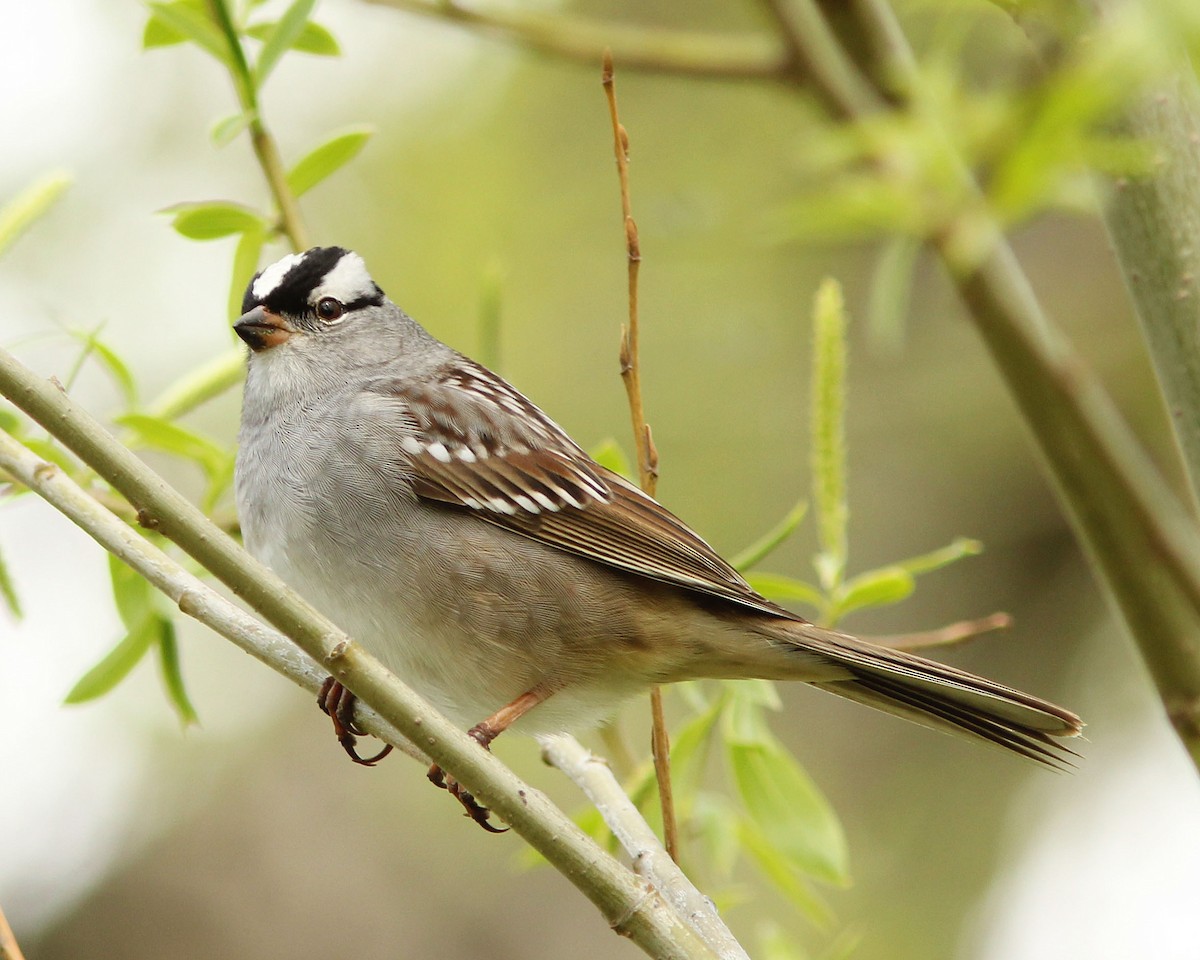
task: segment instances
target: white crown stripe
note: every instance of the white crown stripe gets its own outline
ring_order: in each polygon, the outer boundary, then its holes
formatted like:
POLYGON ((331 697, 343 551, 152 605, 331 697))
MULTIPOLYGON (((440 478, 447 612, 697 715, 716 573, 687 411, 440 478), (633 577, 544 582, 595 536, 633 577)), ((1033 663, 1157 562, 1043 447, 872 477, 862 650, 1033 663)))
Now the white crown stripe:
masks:
POLYGON ((263 270, 252 286, 252 295, 261 302, 277 288, 289 272, 305 258, 306 253, 287 255, 263 270))

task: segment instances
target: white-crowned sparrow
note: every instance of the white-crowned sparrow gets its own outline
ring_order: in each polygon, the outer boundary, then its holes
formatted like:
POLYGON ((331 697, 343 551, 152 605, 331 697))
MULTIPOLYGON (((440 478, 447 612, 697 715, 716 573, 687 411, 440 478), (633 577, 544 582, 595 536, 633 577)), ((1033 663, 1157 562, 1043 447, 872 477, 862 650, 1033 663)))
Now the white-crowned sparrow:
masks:
MULTIPOLYGON (((626 699, 654 684, 699 678, 764 678, 801 681, 933 727, 990 741, 1027 757, 1052 763, 1064 749, 1051 738, 1076 736, 1083 726, 1076 715, 1051 703, 944 665, 816 626, 757 594, 737 572, 676 517, 627 481, 597 464, 538 408, 500 377, 437 341, 386 297, 354 252, 331 246, 285 257, 254 277, 235 331, 250 347, 236 474, 238 512, 247 548, 440 709, 464 725, 488 717, 472 731, 485 744, 514 721, 530 732, 560 731, 601 721, 626 699)), ((344 710, 332 709, 345 745, 352 751, 354 729, 344 710)))

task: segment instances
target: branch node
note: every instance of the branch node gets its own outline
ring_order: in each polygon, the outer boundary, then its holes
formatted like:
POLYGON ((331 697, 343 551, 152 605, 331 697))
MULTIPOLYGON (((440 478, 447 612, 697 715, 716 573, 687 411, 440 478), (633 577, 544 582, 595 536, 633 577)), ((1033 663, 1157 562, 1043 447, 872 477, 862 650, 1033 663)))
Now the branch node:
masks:
POLYGON ((140 526, 149 530, 158 530, 161 524, 160 519, 146 508, 142 507, 137 509, 137 521, 140 526))
POLYGON ((636 222, 632 216, 625 217, 625 227, 628 257, 630 261, 637 262, 641 260, 639 235, 636 222))

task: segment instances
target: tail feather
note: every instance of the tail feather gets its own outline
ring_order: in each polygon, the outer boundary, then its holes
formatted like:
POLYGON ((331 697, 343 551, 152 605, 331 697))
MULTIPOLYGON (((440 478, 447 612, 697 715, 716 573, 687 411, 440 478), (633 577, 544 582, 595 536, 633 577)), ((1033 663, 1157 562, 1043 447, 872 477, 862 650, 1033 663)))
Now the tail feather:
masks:
POLYGON ((1079 756, 1055 738, 1079 736, 1084 725, 1077 715, 1049 702, 955 668, 905 652, 877 646, 805 623, 790 639, 795 646, 844 668, 846 677, 815 681, 814 685, 838 695, 911 720, 925 726, 995 744, 1030 759, 1057 768, 1072 765, 1069 758, 1079 756))

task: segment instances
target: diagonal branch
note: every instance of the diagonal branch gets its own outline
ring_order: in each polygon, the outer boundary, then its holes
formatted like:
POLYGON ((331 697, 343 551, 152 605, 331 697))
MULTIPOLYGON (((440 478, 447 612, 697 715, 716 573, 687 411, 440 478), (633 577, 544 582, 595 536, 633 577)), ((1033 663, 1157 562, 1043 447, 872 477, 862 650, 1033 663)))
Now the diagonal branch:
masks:
POLYGON ((130 501, 142 523, 173 540, 317 662, 333 672, 344 685, 497 813, 593 902, 617 932, 630 937, 652 957, 711 958, 713 953, 659 895, 604 852, 540 792, 519 780, 499 760, 460 731, 203 516, 198 509, 167 484, 54 385, 38 377, 0 349, 0 392, 42 425, 130 501))

